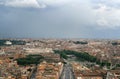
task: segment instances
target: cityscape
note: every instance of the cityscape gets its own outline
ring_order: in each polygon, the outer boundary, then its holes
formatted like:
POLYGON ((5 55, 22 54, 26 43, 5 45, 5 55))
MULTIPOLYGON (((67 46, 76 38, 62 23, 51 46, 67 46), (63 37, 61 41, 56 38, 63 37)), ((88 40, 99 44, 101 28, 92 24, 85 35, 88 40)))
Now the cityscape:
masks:
POLYGON ((41 39, 37 40, 31 39, 1 39, 0 42, 0 79, 120 79, 120 55, 119 50, 120 52, 120 40, 101 40, 93 39, 95 40, 89 39, 41 39))
POLYGON ((0 79, 120 79, 120 17, 120 0, 0 0, 0 79))

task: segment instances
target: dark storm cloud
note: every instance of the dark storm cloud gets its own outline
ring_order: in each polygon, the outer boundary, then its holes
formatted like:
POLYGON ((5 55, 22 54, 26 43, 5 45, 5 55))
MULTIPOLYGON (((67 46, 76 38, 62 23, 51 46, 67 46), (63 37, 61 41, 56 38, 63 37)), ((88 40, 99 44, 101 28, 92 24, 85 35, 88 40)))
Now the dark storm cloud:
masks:
MULTIPOLYGON (((30 0, 29 4, 25 2, 28 0, 23 0, 23 2, 19 2, 21 0, 12 0, 12 2, 9 1, 11 0, 0 0, 0 37, 21 37, 35 38, 46 37, 51 38, 49 37, 55 38, 53 37, 60 38, 81 38, 79 37, 86 38, 95 38, 102 37, 100 38, 106 37, 107 38, 113 37, 117 37, 117 35, 115 35, 115 32, 118 31, 119 27, 119 20, 118 18, 116 22, 116 18, 112 17, 108 18, 110 16, 106 15, 107 11, 106 13, 107 7, 105 6, 101 6, 101 4, 98 8, 94 9, 93 7, 95 4, 96 3, 102 3, 100 2, 92 2, 88 0, 82 1, 84 0, 58 0, 54 1, 46 0, 30 0), (108 23, 112 23, 111 26, 109 26, 110 24, 108 23), (113 25, 118 25, 117 27, 113 25), (14 1, 18 1, 18 2, 14 2, 14 1), (27 4, 27 6, 24 5, 27 4), (102 17, 104 17, 105 15, 105 18, 102 17)), ((114 10, 115 12, 116 13, 117 13, 118 10, 114 10)), ((113 14, 111 15, 113 16, 117 14, 113 14)), ((112 12, 111 10, 110 8, 110 12, 112 12)))

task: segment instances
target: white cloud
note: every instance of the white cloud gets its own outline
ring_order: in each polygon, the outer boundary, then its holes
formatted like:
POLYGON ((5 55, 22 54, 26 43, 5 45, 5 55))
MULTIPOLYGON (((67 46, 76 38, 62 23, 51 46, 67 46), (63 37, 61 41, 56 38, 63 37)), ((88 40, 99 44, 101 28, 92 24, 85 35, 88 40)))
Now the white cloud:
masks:
POLYGON ((56 6, 62 5, 70 2, 74 0, 38 0, 39 3, 42 3, 47 5, 56 6))
POLYGON ((100 0, 102 1, 98 1, 94 3, 95 2, 91 3, 94 4, 91 6, 95 7, 92 9, 95 11, 96 17, 96 22, 98 26, 97 28, 101 28, 102 30, 102 28, 107 29, 116 29, 120 28, 120 17, 119 19, 120 15, 119 16, 120 12, 120 6, 117 5, 120 4, 120 1, 118 0, 109 0, 111 1, 104 0, 100 0))
POLYGON ((72 0, 0 0, 0 5, 8 6, 13 7, 29 7, 40 8, 44 8, 48 6, 58 6, 63 5, 69 2, 74 1, 72 0))
POLYGON ((98 6, 99 8, 98 9, 100 13, 103 13, 112 9, 111 7, 104 5, 106 4, 99 3, 98 6))
POLYGON ((8 0, 0 2, 1 4, 2 5, 12 7, 29 7, 40 8, 44 8, 45 6, 46 5, 41 5, 36 1, 38 0, 8 0))

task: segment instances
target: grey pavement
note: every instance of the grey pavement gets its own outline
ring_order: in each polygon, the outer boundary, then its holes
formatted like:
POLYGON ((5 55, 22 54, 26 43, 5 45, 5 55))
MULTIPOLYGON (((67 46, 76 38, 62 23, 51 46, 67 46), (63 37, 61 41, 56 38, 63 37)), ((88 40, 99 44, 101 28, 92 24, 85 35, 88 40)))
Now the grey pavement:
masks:
POLYGON ((63 72, 60 79, 74 79, 74 74, 73 76, 72 67, 71 68, 70 64, 65 64, 63 70, 63 72))

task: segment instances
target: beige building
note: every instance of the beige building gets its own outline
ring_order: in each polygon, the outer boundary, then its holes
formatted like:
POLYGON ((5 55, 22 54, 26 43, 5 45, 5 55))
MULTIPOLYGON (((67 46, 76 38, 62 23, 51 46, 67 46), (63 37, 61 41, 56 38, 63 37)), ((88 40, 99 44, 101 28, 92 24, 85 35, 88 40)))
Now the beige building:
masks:
POLYGON ((48 63, 44 62, 39 65, 38 66, 37 70, 36 79, 59 79, 60 76, 63 68, 63 64, 61 63, 48 63))

